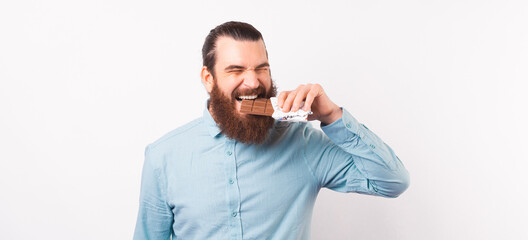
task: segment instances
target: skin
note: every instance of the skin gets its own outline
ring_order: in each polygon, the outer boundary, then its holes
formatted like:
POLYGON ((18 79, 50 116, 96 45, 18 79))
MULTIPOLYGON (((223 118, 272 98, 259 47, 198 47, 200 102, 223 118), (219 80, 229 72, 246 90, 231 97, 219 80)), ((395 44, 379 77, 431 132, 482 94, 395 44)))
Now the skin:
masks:
MULTIPOLYGON (((262 40, 256 41, 237 41, 230 37, 221 37, 217 39, 215 73, 219 89, 227 96, 231 96, 231 93, 236 89, 243 91, 257 88, 259 85, 263 85, 267 91, 271 86, 271 78, 265 45, 262 40)), ((306 101, 303 110, 307 111, 311 110, 314 114, 309 117, 309 120, 319 120, 325 125, 330 124, 342 117, 342 110, 334 103, 330 99, 319 84, 304 84, 298 86, 295 90, 281 92, 278 97, 278 105, 286 112, 298 110, 302 101, 306 101)), ((212 90, 214 81, 212 74, 204 65, 201 71, 202 82, 209 94, 212 90)), ((240 111, 241 102, 236 101, 236 109, 240 111)), ((239 112, 242 117, 246 115, 239 112)))

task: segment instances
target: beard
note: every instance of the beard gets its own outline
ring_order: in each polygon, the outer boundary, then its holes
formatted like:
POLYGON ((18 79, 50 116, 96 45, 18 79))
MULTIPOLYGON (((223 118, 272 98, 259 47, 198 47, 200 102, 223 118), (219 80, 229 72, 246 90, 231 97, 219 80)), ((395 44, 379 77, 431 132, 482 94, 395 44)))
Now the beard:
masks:
POLYGON ((248 144, 261 144, 267 139, 269 131, 274 123, 274 118, 267 116, 262 116, 246 114, 245 116, 240 115, 235 106, 235 101, 237 101, 237 97, 247 95, 256 95, 260 98, 268 98, 276 96, 276 88, 272 80, 270 89, 266 91, 266 89, 261 85, 256 89, 240 91, 237 89, 231 93, 231 97, 226 96, 218 87, 215 79, 214 82, 213 88, 210 94, 209 107, 213 117, 222 132, 226 137, 248 144))

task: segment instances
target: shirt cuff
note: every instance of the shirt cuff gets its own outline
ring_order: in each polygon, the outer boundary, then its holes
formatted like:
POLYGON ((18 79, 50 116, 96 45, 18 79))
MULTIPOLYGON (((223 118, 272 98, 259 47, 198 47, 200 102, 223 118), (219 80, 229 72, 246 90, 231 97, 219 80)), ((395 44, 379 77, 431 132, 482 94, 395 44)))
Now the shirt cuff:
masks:
POLYGON ((330 140, 336 144, 341 144, 354 135, 355 135, 359 132, 360 124, 346 109, 342 108, 343 112, 342 118, 341 118, 330 124, 325 126, 321 126, 321 128, 326 135, 330 138, 330 140))

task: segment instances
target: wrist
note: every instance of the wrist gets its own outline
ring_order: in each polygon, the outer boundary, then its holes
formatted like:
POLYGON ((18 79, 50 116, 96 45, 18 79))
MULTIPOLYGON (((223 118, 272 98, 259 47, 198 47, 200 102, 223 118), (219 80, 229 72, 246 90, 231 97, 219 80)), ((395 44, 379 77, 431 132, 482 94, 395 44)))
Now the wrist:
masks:
POLYGON ((324 125, 329 125, 341 118, 342 118, 343 112, 342 110, 337 104, 331 113, 320 118, 319 121, 324 125))

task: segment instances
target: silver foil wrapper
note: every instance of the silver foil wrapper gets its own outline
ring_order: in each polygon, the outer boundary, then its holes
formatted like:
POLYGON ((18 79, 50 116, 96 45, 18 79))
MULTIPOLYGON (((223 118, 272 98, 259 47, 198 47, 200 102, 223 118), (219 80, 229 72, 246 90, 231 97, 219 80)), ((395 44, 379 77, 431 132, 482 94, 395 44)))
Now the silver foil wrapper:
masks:
POLYGON ((304 105, 304 102, 302 102, 299 110, 294 112, 283 112, 281 108, 279 108, 277 102, 277 98, 273 96, 270 100, 272 104, 274 111, 272 117, 277 120, 284 121, 308 121, 307 119, 309 115, 313 114, 313 112, 309 111, 308 112, 301 109, 304 105))

